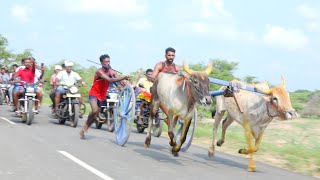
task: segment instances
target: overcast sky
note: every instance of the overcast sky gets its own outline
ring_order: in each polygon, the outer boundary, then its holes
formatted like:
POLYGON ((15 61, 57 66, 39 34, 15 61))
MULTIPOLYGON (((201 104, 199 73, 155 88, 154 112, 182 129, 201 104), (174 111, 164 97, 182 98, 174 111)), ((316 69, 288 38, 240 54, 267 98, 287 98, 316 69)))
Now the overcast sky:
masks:
POLYGON ((282 74, 287 81, 287 89, 291 91, 299 89, 315 90, 320 88, 320 1, 312 0, 270 0, 266 1, 242 0, 157 0, 151 1, 137 0, 12 0, 0 0, 0 33, 9 39, 9 48, 15 52, 20 52, 27 48, 31 48, 36 59, 47 64, 54 64, 61 59, 65 59, 77 62, 84 66, 92 66, 86 59, 99 62, 98 58, 102 54, 108 53, 111 57, 112 67, 125 73, 132 72, 139 68, 153 68, 156 63, 164 58, 164 50, 170 46, 177 50, 175 62, 180 64, 184 58, 189 63, 207 63, 209 58, 217 58, 239 62, 235 75, 241 78, 247 75, 255 76, 260 80, 266 80, 274 84, 280 84, 280 78, 282 74))

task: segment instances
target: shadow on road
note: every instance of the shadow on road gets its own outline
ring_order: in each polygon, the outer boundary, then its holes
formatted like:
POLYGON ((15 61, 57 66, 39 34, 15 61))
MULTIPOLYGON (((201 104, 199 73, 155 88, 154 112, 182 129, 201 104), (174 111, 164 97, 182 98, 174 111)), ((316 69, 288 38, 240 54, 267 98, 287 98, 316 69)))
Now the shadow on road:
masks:
MULTIPOLYGON (((156 144, 151 144, 149 148, 149 149, 162 150, 166 149, 167 151, 169 148, 169 146, 162 145, 156 144)), ((144 148, 144 142, 133 142, 131 141, 126 143, 128 144, 144 148)))
POLYGON ((206 162, 204 161, 200 163, 204 163, 207 164, 213 162, 217 164, 221 164, 234 167, 247 170, 247 164, 243 164, 233 160, 224 158, 220 156, 215 155, 215 157, 208 157, 208 155, 206 154, 193 153, 192 155, 201 159, 203 159, 207 161, 209 161, 210 162, 206 162))
MULTIPOLYGON (((10 118, 10 122, 11 121, 18 124, 26 124, 27 126, 26 122, 23 122, 22 119, 23 118, 21 118, 16 115, 11 115, 12 118, 10 118)), ((32 124, 38 124, 37 120, 35 118, 32 122, 32 124)))
POLYGON ((160 162, 171 163, 177 165, 181 165, 183 164, 178 161, 179 159, 177 157, 173 157, 172 155, 167 152, 158 151, 153 149, 134 149, 134 152, 136 152, 142 156, 146 156, 152 158, 152 159, 160 162))

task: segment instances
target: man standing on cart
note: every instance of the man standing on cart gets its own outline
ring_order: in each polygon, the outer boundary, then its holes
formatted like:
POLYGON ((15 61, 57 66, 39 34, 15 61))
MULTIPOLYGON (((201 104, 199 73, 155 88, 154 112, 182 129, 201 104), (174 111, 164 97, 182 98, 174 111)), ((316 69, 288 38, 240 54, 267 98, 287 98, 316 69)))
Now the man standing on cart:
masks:
POLYGON ((154 70, 152 76, 155 79, 153 80, 154 82, 157 78, 160 72, 165 72, 178 73, 180 71, 180 67, 173 62, 175 58, 175 52, 176 52, 174 48, 170 47, 168 47, 165 51, 165 59, 167 59, 163 62, 160 62, 155 65, 154 70))
POLYGON ((85 137, 85 132, 87 132, 90 126, 94 121, 98 115, 101 107, 102 106, 106 103, 106 99, 107 91, 109 87, 110 83, 116 82, 120 82, 123 80, 129 80, 129 76, 119 77, 117 77, 116 73, 111 69, 110 64, 110 56, 106 54, 105 55, 101 55, 99 59, 102 65, 102 67, 98 69, 95 73, 94 77, 93 84, 89 92, 89 100, 91 107, 91 111, 83 127, 80 132, 80 139, 84 139, 85 137))
MULTIPOLYGON (((163 62, 160 62, 155 65, 154 70, 152 74, 153 79, 152 80, 153 83, 157 78, 159 74, 159 73, 163 72, 176 73, 180 73, 181 71, 180 67, 173 62, 175 58, 175 52, 176 52, 174 48, 170 47, 168 47, 165 51, 165 59, 167 59, 163 62)), ((160 107, 162 110, 166 115, 168 114, 168 110, 160 103, 160 107)), ((167 119, 165 119, 166 124, 168 124, 167 119)))

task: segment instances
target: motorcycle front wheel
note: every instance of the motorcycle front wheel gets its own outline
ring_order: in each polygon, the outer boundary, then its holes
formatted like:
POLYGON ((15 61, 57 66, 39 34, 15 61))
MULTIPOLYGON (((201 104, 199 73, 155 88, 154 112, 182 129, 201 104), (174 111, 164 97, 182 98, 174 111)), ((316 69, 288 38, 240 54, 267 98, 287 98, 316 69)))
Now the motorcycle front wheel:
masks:
POLYGON ((79 116, 79 104, 73 104, 73 110, 72 108, 73 115, 68 118, 70 118, 71 126, 72 127, 76 127, 78 122, 79 116))
POLYGON ((28 101, 27 107, 28 106, 27 118, 26 121, 27 125, 31 125, 34 118, 33 105, 33 101, 34 100, 30 99, 28 101))

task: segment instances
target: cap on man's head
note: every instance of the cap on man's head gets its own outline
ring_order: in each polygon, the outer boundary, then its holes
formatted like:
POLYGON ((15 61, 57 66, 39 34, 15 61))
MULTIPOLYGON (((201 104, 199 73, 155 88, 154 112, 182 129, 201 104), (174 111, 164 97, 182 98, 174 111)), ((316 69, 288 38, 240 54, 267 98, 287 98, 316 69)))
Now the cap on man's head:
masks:
POLYGON ((54 71, 55 70, 62 70, 62 67, 59 65, 55 65, 54 71))
POLYGON ((74 62, 65 61, 65 63, 64 63, 66 67, 75 65, 72 63, 74 62))

